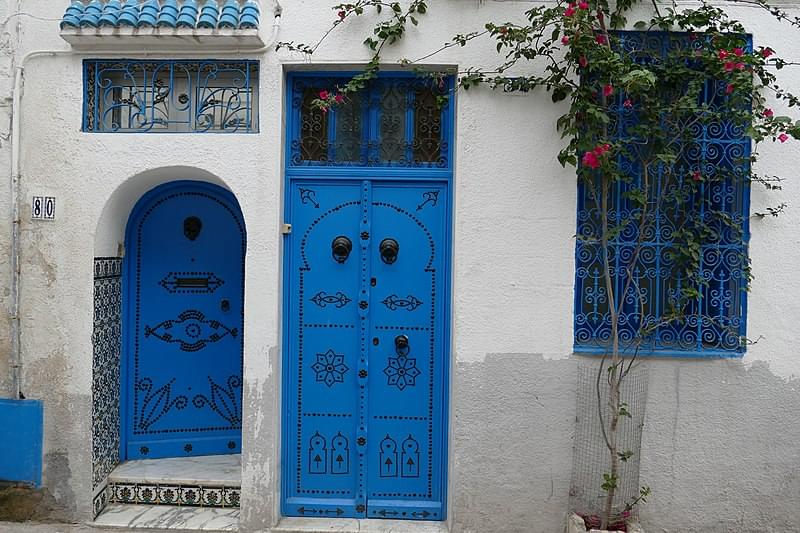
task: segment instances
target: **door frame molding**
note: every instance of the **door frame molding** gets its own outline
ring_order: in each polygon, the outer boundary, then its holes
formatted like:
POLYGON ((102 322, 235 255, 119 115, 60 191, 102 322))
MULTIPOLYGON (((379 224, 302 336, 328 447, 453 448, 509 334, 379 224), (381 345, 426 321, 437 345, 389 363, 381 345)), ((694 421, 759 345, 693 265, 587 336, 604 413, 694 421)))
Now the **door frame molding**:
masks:
MULTIPOLYGON (((442 199, 446 206, 443 261, 446 275, 443 281, 445 314, 441 335, 444 354, 442 391, 444 398, 442 407, 441 471, 444 478, 441 486, 442 508, 441 522, 449 522, 449 497, 451 481, 449 448, 452 436, 451 395, 453 378, 454 356, 452 348, 453 314, 453 239, 455 218, 454 189, 455 149, 455 109, 454 80, 451 74, 445 80, 452 95, 442 117, 442 135, 447 144, 447 165, 443 167, 384 167, 320 165, 291 166, 293 135, 300 126, 293 112, 293 81, 298 78, 353 77, 359 72, 346 70, 339 71, 323 70, 284 71, 284 101, 285 125, 283 131, 283 222, 292 223, 292 182, 308 180, 319 181, 341 181, 438 182, 447 184, 447 196, 442 199)), ((290 389, 287 360, 288 360, 289 317, 292 292, 290 288, 292 251, 289 243, 293 234, 283 234, 281 265, 281 354, 280 358, 281 372, 278 398, 280 413, 278 424, 279 436, 276 440, 279 478, 276 505, 279 519, 289 517, 284 512, 284 502, 288 491, 289 473, 284 466, 290 464, 289 450, 287 445, 290 417, 287 393, 290 389)), ((405 71, 380 71, 378 78, 414 78, 417 74, 405 71)))
MULTIPOLYGON (((142 216, 153 204, 154 200, 174 190, 183 190, 207 193, 228 206, 230 210, 236 217, 242 229, 244 238, 244 247, 242 261, 242 297, 244 303, 245 269, 245 259, 247 248, 247 231, 240 205, 231 191, 217 184, 205 181, 187 180, 176 180, 162 183, 145 192, 136 202, 126 221, 124 246, 120 334, 121 339, 120 347, 120 462, 127 461, 128 428, 128 401, 127 386, 129 375, 128 365, 132 356, 135 337, 130 327, 130 322, 135 315, 135 298, 132 297, 135 292, 135 263, 138 254, 135 247, 131 245, 136 225, 140 221, 142 216)), ((244 354, 244 319, 239 336, 240 349, 244 354)))

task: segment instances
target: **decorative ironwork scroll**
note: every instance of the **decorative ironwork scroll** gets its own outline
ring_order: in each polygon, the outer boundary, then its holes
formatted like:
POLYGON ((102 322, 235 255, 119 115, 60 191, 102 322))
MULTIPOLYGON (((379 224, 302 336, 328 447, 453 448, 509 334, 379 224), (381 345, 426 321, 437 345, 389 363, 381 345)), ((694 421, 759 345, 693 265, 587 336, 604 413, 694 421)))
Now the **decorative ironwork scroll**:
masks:
POLYGON ((362 91, 346 96, 344 102, 326 111, 314 106, 314 102, 322 91, 330 92, 347 82, 347 78, 296 76, 291 79, 291 120, 295 125, 292 129, 290 165, 295 166, 363 166, 446 168, 450 163, 445 116, 451 104, 444 96, 448 93, 450 83, 422 77, 387 77, 374 80, 362 91))
MULTIPOLYGON (((640 354, 657 353, 734 356, 744 351, 742 340, 745 332, 749 190, 748 174, 750 141, 743 128, 708 112, 694 120, 680 158, 672 164, 658 163, 648 169, 649 182, 643 182, 640 161, 633 152, 618 156, 617 165, 630 176, 630 180, 613 183, 607 197, 609 224, 620 229, 609 242, 608 256, 616 299, 620 307, 619 332, 622 349, 631 353, 638 344, 640 354), (699 212, 713 233, 701 247, 699 296, 682 309, 684 319, 665 321, 661 318, 679 304, 680 295, 690 282, 674 260, 677 233, 691 220, 699 212), (646 196, 657 199, 645 214, 633 198, 645 185, 651 189, 646 196), (715 173, 703 182, 694 182, 692 175, 715 173), (642 214, 645 218, 643 224, 622 224, 627 220, 637 220, 642 214)), ((592 181, 578 180, 575 310, 575 350, 581 352, 601 352, 606 350, 611 334, 609 299, 603 274, 604 252, 598 238, 602 231, 602 187, 599 177, 592 181)), ((639 61, 653 64, 657 68, 668 50, 681 46, 691 52, 692 42, 685 34, 619 32, 620 49, 639 61)), ((647 145, 635 137, 638 109, 623 104, 622 94, 611 108, 610 130, 614 138, 630 146, 647 145)), ((726 105, 726 83, 709 79, 700 96, 701 103, 713 111, 726 105)))
POLYGON ((184 133, 253 133, 258 132, 258 61, 181 61, 85 60, 84 64, 85 94, 83 130, 87 132, 184 133))

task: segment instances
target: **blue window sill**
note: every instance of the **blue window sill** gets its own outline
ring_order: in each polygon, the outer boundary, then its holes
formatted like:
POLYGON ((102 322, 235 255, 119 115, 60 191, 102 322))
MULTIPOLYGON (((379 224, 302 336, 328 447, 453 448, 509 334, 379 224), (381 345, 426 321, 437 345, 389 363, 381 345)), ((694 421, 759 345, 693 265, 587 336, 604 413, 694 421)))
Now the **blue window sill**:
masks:
MULTIPOLYGON (((745 352, 742 350, 733 351, 713 350, 686 350, 652 349, 647 351, 641 350, 636 357, 649 359, 656 358, 703 359, 739 359, 743 357, 745 352)), ((610 352, 605 349, 597 347, 579 346, 573 346, 573 351, 576 355, 591 356, 601 356, 610 352)), ((633 352, 622 352, 623 357, 629 358, 633 356, 633 352)))

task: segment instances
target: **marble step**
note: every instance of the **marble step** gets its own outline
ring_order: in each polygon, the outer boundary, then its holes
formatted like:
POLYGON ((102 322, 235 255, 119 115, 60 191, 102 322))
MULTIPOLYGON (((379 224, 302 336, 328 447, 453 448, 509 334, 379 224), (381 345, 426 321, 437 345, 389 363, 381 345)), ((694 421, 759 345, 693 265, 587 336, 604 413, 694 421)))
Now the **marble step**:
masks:
POLYGON ((144 484, 222 486, 231 487, 239 487, 241 483, 241 454, 232 454, 230 455, 219 455, 140 460, 128 461, 117 466, 108 478, 110 483, 137 483, 144 484))
POLYGON ((196 531, 217 532, 238 531, 238 525, 240 512, 238 508, 205 508, 163 505, 142 505, 111 503, 106 506, 104 510, 93 522, 92 527, 100 527, 138 529, 157 531, 196 531))
POLYGON ((125 462, 117 467, 109 476, 106 490, 108 502, 126 504, 169 505, 199 507, 239 508, 241 477, 241 455, 232 455, 205 456, 139 460, 125 462))

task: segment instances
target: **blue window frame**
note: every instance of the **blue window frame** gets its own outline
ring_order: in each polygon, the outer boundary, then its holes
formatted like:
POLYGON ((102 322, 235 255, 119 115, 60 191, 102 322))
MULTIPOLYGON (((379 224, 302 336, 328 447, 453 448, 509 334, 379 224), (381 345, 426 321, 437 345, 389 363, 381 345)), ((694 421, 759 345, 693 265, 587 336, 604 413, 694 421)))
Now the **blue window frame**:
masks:
MULTIPOLYGON (((749 202, 749 170, 750 140, 743 129, 733 124, 704 120, 694 131, 677 162, 667 168, 664 163, 654 166, 649 173, 651 189, 648 222, 640 236, 638 224, 625 225, 610 241, 609 258, 616 299, 620 307, 619 332, 622 351, 628 354, 686 357, 735 357, 743 354, 746 321, 748 262, 747 253, 749 202), (673 260, 674 234, 687 222, 686 205, 700 210, 701 217, 715 229, 700 251, 700 274, 705 282, 698 287, 700 295, 684 306, 682 320, 661 320, 665 313, 678 304, 680 295, 687 282, 673 260), (656 192, 666 187, 682 189, 692 200, 679 205, 661 199, 656 192), (691 177, 694 172, 705 168, 722 168, 725 174, 696 184, 691 177), (641 240, 639 259, 634 262, 634 251, 641 240), (639 333, 643 327, 649 331, 644 338, 639 333)), ((578 180, 574 341, 574 350, 579 353, 606 353, 611 335, 610 316, 603 272, 602 248, 594 237, 600 235, 600 210, 602 190, 599 177, 578 180)), ((630 169, 629 180, 612 183, 608 198, 609 223, 613 226, 640 214, 640 208, 630 201, 628 192, 643 187, 640 164, 621 155, 617 159, 618 167, 630 169)), ((694 46, 685 34, 665 33, 618 32, 620 50, 639 55, 644 63, 675 46, 694 46)), ((631 127, 635 125, 637 110, 623 107, 623 94, 610 107, 612 135, 616 140, 632 139, 631 127)), ((709 80, 698 98, 712 108, 726 105, 726 83, 709 80)))
POLYGON ((451 164, 450 130, 451 104, 446 95, 451 91, 453 81, 450 77, 441 78, 423 77, 393 73, 370 82, 364 90, 346 96, 342 104, 325 111, 312 105, 323 91, 333 94, 351 78, 340 74, 316 74, 293 73, 289 80, 291 99, 289 110, 291 121, 288 161, 291 167, 372 167, 449 169, 451 164))
POLYGON ((83 131, 95 133, 258 133, 258 61, 172 60, 92 60, 84 60, 84 93, 83 131))

